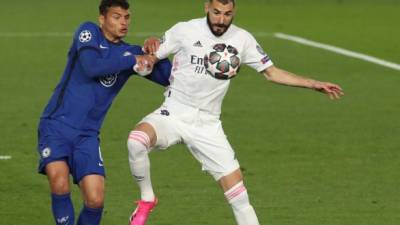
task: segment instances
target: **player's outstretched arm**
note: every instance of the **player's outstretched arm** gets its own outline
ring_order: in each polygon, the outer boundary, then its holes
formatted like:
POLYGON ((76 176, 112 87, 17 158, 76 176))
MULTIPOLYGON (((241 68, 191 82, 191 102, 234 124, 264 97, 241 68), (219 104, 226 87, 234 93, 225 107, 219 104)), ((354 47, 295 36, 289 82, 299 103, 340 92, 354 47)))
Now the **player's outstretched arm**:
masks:
POLYGON ((128 69, 132 67, 136 64, 136 58, 131 56, 118 56, 114 57, 112 56, 105 58, 102 57, 99 51, 93 48, 88 47, 83 49, 79 51, 79 60, 87 76, 94 78, 97 77, 102 77, 108 74, 114 74, 120 71, 128 69))
POLYGON ((344 95, 342 88, 339 85, 327 82, 323 82, 303 77, 284 70, 274 66, 272 66, 263 71, 263 73, 267 79, 275 83, 280 84, 291 86, 302 87, 312 89, 326 94, 332 99, 340 99, 340 97, 344 95))

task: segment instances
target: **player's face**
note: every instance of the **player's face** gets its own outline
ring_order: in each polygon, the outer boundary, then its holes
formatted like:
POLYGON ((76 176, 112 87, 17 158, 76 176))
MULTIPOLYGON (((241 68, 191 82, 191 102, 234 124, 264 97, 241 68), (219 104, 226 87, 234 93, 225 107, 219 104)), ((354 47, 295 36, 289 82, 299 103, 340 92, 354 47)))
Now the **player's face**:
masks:
POLYGON ((233 3, 231 1, 230 3, 225 5, 215 0, 210 3, 207 2, 205 6, 205 11, 207 14, 207 21, 210 29, 215 36, 222 36, 228 29, 233 21, 235 10, 233 3))
POLYGON ((107 12, 106 15, 100 15, 99 19, 102 31, 108 40, 112 41, 113 42, 117 42, 119 41, 127 35, 131 19, 129 10, 124 9, 120 7, 110 7, 107 12))

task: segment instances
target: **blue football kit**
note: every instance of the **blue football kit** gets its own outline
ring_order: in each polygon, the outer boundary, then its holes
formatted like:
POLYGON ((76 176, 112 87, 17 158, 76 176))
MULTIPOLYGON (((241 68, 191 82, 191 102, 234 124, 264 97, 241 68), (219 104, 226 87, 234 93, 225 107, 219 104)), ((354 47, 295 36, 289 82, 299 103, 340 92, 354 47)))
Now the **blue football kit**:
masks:
MULTIPOLYGON (((100 148, 99 132, 105 116, 115 97, 131 75, 136 74, 132 67, 136 64, 135 55, 144 55, 141 46, 130 45, 122 41, 118 43, 112 43, 106 39, 97 25, 91 22, 87 22, 82 24, 74 34, 73 42, 68 54, 68 61, 62 77, 46 107, 41 117, 38 130, 38 150, 40 155, 39 172, 45 174, 45 166, 51 162, 63 160, 68 164, 75 183, 79 182, 84 176, 91 174, 98 174, 104 176, 105 174, 100 148)), ((169 60, 162 60, 154 66, 153 72, 145 78, 164 86, 168 86, 171 67, 169 60)))

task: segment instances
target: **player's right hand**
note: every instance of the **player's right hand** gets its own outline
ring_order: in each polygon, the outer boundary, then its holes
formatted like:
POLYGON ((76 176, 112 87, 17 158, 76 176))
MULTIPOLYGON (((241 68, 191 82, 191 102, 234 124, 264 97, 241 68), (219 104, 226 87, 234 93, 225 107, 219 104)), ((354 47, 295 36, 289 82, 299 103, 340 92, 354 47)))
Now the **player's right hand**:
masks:
POLYGON ((160 39, 159 39, 155 37, 151 37, 147 39, 146 39, 144 43, 143 50, 146 54, 149 54, 154 55, 157 50, 159 49, 160 43, 160 39))

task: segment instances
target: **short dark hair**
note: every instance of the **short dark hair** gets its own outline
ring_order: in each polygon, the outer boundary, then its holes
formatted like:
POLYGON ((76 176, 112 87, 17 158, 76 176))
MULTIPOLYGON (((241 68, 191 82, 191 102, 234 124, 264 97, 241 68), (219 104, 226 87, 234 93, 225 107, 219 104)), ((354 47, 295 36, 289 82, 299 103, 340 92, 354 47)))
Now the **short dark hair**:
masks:
POLYGON ((224 5, 228 4, 232 2, 234 7, 235 5, 235 0, 209 0, 209 3, 212 3, 213 1, 217 1, 223 4, 224 5))
POLYGON ((99 13, 102 15, 106 15, 110 7, 120 7, 127 10, 130 6, 127 0, 101 0, 101 2, 99 6, 99 13))

